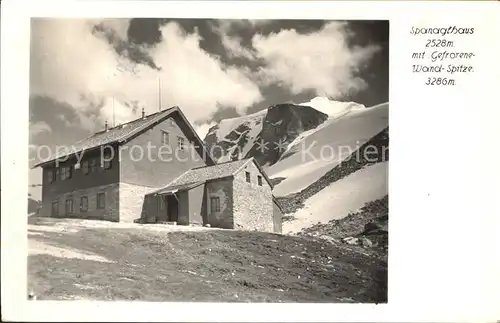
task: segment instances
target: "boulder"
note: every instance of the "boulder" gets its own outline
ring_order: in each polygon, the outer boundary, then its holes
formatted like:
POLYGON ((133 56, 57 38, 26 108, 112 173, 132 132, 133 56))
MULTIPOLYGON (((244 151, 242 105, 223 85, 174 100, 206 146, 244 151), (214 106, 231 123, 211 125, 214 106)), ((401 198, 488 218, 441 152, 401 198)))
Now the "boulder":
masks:
POLYGON ((365 237, 364 237, 362 238, 361 239, 361 244, 365 247, 372 247, 373 245, 372 241, 369 239, 365 237))
POLYGON ((376 230, 380 229, 380 225, 378 223, 374 222, 368 222, 370 223, 366 223, 364 227, 364 232, 376 231, 376 230))
POLYGON ((327 241, 331 243, 334 243, 338 241, 338 240, 330 236, 324 235, 319 236, 320 239, 327 241))
POLYGON ((359 244, 359 239, 355 237, 348 237, 343 239, 343 242, 351 245, 355 245, 359 244))

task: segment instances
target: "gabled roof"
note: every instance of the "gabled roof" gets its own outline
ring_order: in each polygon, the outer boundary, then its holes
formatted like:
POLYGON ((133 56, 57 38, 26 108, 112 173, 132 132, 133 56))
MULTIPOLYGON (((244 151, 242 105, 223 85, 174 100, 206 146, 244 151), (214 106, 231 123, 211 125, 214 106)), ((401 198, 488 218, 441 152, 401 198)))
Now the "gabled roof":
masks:
POLYGON ((176 185, 171 185, 156 191, 150 193, 147 195, 166 194, 170 194, 191 189, 203 184, 205 183, 202 181, 200 182, 191 183, 176 185))
POLYGON ((242 167, 250 161, 250 159, 244 159, 242 160, 232 161, 221 163, 211 166, 203 166, 191 169, 187 171, 168 185, 168 186, 185 184, 197 182, 203 182, 211 180, 218 179, 231 176, 234 174, 242 167))
POLYGON ((34 167, 45 165, 57 159, 63 158, 80 152, 96 149, 105 145, 118 144, 122 144, 142 133, 148 130, 157 124, 165 120, 175 112, 179 113, 182 118, 192 133, 194 138, 205 151, 205 156, 211 164, 215 164, 206 150, 206 147, 178 106, 176 106, 171 108, 128 122, 109 129, 105 131, 98 132, 71 145, 65 151, 55 155, 44 161, 35 165, 34 167))
POLYGON ((233 176, 246 166, 249 162, 254 162, 272 189, 273 185, 267 175, 253 157, 249 158, 221 163, 211 166, 204 166, 191 169, 187 171, 167 185, 167 186, 150 194, 161 194, 188 189, 196 186, 207 181, 233 176))

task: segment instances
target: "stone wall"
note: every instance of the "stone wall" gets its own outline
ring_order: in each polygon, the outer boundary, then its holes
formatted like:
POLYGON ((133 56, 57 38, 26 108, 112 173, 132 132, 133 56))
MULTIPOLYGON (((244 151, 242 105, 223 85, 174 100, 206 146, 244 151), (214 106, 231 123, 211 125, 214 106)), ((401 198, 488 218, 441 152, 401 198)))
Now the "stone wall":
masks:
POLYGON ((57 217, 66 218, 74 218, 91 219, 104 220, 118 222, 120 218, 119 212, 120 208, 119 185, 117 183, 76 190, 55 196, 51 199, 44 199, 42 203, 42 207, 39 214, 43 217, 52 217, 52 202, 58 200, 59 214, 57 217), (97 209, 97 193, 105 193, 105 205, 104 209, 97 209), (73 214, 65 214, 65 206, 68 199, 73 199, 73 214), (88 208, 86 212, 81 211, 80 206, 81 197, 87 197, 88 203, 88 208))
POLYGON ((120 189, 119 200, 120 198, 120 222, 132 222, 135 220, 140 218, 145 207, 144 202, 145 195, 152 191, 158 189, 149 187, 130 184, 121 182, 119 185, 120 189))
POLYGON ((205 189, 205 184, 201 185, 193 188, 188 191, 188 195, 189 211, 188 210, 189 218, 189 224, 196 225, 201 225, 205 224, 205 222, 207 211, 206 206, 207 208, 205 189))
POLYGON ((178 218, 177 223, 180 225, 188 225, 189 223, 189 199, 188 192, 186 191, 181 191, 176 194, 178 203, 178 218))
POLYGON ((274 232, 277 233, 282 233, 282 217, 283 215, 281 210, 279 206, 273 200, 273 212, 274 232))
POLYGON ((230 229, 234 228, 233 213, 233 203, 232 196, 233 190, 232 179, 228 178, 209 182, 206 185, 207 195, 206 193, 207 201, 207 222, 213 227, 227 228, 230 229), (210 197, 219 197, 220 203, 220 212, 214 213, 211 212, 210 197))
POLYGON ((267 232, 274 232, 273 213, 273 205, 271 188, 260 172, 256 165, 252 162, 234 176, 233 184, 234 220, 234 229, 255 230, 267 232), (250 184, 246 179, 246 172, 250 172, 250 184), (258 176, 262 176, 262 186, 258 184, 258 176))

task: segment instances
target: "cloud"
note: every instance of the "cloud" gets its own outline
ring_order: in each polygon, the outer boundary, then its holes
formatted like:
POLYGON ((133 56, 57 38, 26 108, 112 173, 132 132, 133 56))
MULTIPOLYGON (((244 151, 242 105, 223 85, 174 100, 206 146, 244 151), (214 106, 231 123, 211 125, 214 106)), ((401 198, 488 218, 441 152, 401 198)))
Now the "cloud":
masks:
POLYGON ((93 25, 98 21, 78 19, 32 19, 32 40, 30 82, 31 94, 44 95, 66 102, 82 109, 82 96, 92 93, 96 95, 105 95, 109 93, 112 86, 109 79, 116 71, 119 59, 118 54, 104 41, 91 33, 93 25))
POLYGON ((348 43, 349 34, 346 23, 330 22, 318 31, 306 34, 300 34, 294 29, 285 30, 265 36, 257 34, 252 37, 252 45, 256 52, 256 56, 264 61, 264 65, 259 72, 259 79, 266 84, 278 84, 288 88, 294 95, 307 90, 314 90, 317 95, 335 97, 363 90, 366 86, 365 82, 356 75, 360 67, 371 59, 376 52, 381 49, 377 46, 373 46, 349 48, 348 43))
POLYGON ((144 48, 127 47, 121 52, 116 50, 117 46, 124 46, 126 20, 44 19, 32 19, 32 36, 30 89, 32 95, 48 96, 58 101, 67 103, 76 113, 80 126, 90 130, 101 127, 105 120, 111 121, 113 114, 112 98, 114 98, 115 115, 122 119, 138 117, 138 108, 145 108, 146 113, 158 112, 159 98, 159 82, 161 78, 161 95, 163 108, 177 105, 181 107, 191 122, 208 120, 219 106, 230 107, 242 111, 263 99, 259 87, 248 75, 247 71, 226 65, 216 57, 200 49, 200 35, 196 32, 186 33, 173 21, 161 27, 162 42, 153 47, 144 48), (132 48, 136 50, 135 54, 147 54, 159 69, 152 68, 150 64, 138 64, 130 60, 132 48), (97 31, 94 26, 102 26, 97 31))
POLYGON ((43 121, 39 121, 39 122, 32 123, 29 128, 31 137, 34 137, 43 133, 50 132, 52 131, 52 129, 47 123, 43 121))
POLYGON ((250 60, 255 58, 253 52, 249 49, 242 46, 241 42, 241 38, 237 36, 230 36, 224 33, 221 33, 221 41, 224 47, 227 51, 230 57, 242 57, 250 60))
POLYGON ((114 49, 120 56, 128 59, 132 62, 144 64, 154 69, 159 70, 159 67, 155 63, 152 57, 147 53, 147 47, 130 42, 127 40, 127 36, 123 34, 122 28, 121 24, 111 24, 106 20, 97 24, 92 28, 92 32, 96 35, 105 39, 114 49), (112 28, 118 28, 118 31, 112 28))
POLYGON ((300 33, 292 28, 265 35, 257 33, 249 40, 240 36, 259 32, 261 26, 273 22, 269 20, 221 20, 211 26, 221 37, 221 42, 231 56, 244 58, 249 61, 248 66, 232 66, 199 47, 202 39, 196 28, 188 33, 172 20, 160 27, 161 40, 158 44, 137 45, 127 38, 130 19, 32 19, 30 90, 33 96, 49 97, 73 112, 68 114, 56 111, 71 117, 66 119, 60 119, 60 125, 92 131, 101 130, 105 121, 109 124, 125 122, 138 117, 142 107, 148 114, 159 111, 160 86, 162 108, 178 105, 193 124, 200 124, 199 129, 202 138, 214 115, 220 111, 235 111, 240 114, 264 100, 261 91, 268 85, 278 85, 294 94, 312 90, 319 96, 335 97, 363 89, 366 85, 364 81, 356 76, 360 66, 367 62, 378 50, 377 46, 349 48, 346 23, 330 23, 315 32, 300 33))
POLYGON ((242 112, 250 106, 263 99, 259 88, 247 74, 246 69, 226 65, 216 57, 207 53, 200 48, 200 42, 201 38, 197 32, 190 34, 185 34, 177 24, 171 22, 161 28, 164 41, 155 47, 151 53, 158 65, 165 71, 166 77, 162 77, 163 95, 168 102, 177 102, 190 119, 202 120, 207 119, 217 110, 219 106, 232 107, 242 112))
POLYGON ((63 114, 59 114, 55 116, 57 117, 56 118, 62 122, 66 127, 71 127, 73 125, 71 121, 69 121, 67 117, 63 114))
POLYGON ((128 30, 131 19, 129 18, 113 19, 107 18, 109 19, 104 19, 100 20, 100 24, 110 30, 112 30, 117 34, 120 39, 127 39, 128 30))
POLYGON ((203 141, 206 136, 210 128, 217 124, 214 122, 208 122, 210 123, 205 123, 198 125, 196 125, 194 126, 195 130, 200 138, 201 138, 203 141))
POLYGON ((337 97, 358 92, 365 89, 367 85, 365 81, 357 76, 357 71, 366 63, 382 48, 378 46, 356 47, 350 48, 348 42, 352 35, 348 29, 348 24, 344 22, 330 22, 317 31, 306 33, 300 33, 294 29, 284 29, 278 32, 265 35, 257 33, 253 35, 250 46, 243 45, 241 37, 235 31, 243 29, 254 29, 273 21, 269 20, 220 20, 212 24, 212 30, 220 36, 222 44, 228 53, 229 57, 238 57, 252 60, 260 65, 258 72, 249 73, 254 80, 262 85, 276 84, 287 89, 293 94, 297 94, 312 90, 319 96, 337 97))
POLYGON ((211 24, 212 31, 220 36, 222 44, 226 50, 229 57, 242 57, 251 60, 256 58, 253 52, 250 48, 245 48, 242 44, 242 39, 240 36, 231 34, 231 31, 234 31, 234 28, 251 28, 259 23, 261 21, 249 20, 219 20, 211 24))

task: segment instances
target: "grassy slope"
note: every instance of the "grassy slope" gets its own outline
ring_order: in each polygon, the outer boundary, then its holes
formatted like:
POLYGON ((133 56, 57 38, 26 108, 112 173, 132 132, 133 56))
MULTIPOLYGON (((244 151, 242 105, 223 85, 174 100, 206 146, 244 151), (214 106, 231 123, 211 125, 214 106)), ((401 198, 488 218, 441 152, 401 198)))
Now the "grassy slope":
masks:
POLYGON ((66 299, 70 296, 85 299, 114 300, 173 301, 330 302, 387 302, 387 263, 369 250, 365 250, 360 247, 315 240, 310 237, 287 236, 267 233, 211 229, 199 232, 158 232, 140 229, 106 228, 88 228, 75 232, 45 232, 41 235, 31 235, 29 239, 34 239, 49 245, 90 252, 110 259, 114 263, 103 263, 89 260, 61 258, 47 255, 30 255, 28 261, 28 287, 36 293, 39 299, 66 299))

